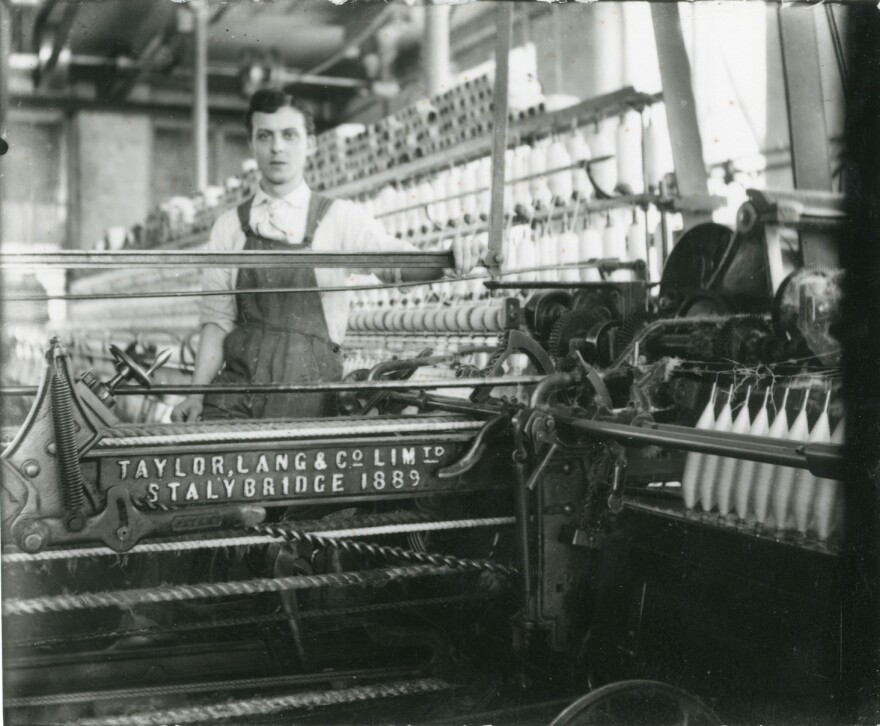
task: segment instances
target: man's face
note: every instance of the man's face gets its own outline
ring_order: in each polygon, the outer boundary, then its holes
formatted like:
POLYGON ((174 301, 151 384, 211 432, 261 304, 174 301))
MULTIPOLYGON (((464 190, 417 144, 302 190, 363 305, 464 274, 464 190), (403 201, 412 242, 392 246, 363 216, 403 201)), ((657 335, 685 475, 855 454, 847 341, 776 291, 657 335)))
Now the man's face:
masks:
POLYGON ((254 112, 252 119, 252 134, 250 142, 255 159, 262 174, 271 184, 280 185, 302 178, 306 159, 311 150, 312 141, 308 136, 303 115, 296 109, 286 106, 273 113, 254 112))

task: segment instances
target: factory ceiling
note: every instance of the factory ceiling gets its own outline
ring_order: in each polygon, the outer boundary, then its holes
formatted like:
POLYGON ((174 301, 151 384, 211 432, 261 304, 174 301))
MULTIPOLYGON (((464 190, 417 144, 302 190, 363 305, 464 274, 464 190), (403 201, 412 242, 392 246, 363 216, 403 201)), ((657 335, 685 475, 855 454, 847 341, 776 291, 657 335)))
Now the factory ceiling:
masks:
MULTIPOLYGON (((380 82, 394 82, 394 62, 402 50, 418 45, 425 9, 402 3, 351 2, 340 6, 325 0, 206 0, 202 5, 207 31, 209 88, 213 106, 231 109, 241 104, 255 85, 266 81, 296 87, 299 93, 336 103, 376 92, 380 82)), ((73 98, 94 102, 124 104, 159 98, 160 93, 186 93, 192 86, 194 28, 197 16, 192 3, 169 0, 11 0, 12 53, 10 60, 12 94, 20 98, 73 98)))

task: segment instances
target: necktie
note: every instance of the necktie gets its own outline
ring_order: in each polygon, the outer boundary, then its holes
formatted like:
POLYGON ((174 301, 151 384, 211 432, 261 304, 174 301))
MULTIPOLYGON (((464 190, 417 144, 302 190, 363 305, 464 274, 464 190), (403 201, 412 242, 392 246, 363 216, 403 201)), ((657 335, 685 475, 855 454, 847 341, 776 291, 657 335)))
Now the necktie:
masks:
POLYGON ((301 210, 287 202, 282 200, 272 200, 259 205, 252 211, 251 226, 257 234, 264 237, 290 243, 298 243, 300 234, 301 210))

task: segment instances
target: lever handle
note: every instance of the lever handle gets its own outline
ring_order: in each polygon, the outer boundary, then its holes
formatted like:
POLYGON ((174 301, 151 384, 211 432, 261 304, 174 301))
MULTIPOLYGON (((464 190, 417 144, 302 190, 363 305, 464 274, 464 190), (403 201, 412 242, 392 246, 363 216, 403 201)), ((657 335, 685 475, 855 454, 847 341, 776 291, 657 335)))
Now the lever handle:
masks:
POLYGON ((145 374, 149 377, 157 370, 167 363, 172 354, 172 350, 169 348, 158 353, 145 374))
POLYGON ((461 458, 437 471, 438 478, 445 479, 462 475, 474 467, 482 457, 487 448, 487 440, 489 436, 502 429, 507 425, 508 417, 504 414, 498 414, 488 421, 478 432, 467 451, 461 458))

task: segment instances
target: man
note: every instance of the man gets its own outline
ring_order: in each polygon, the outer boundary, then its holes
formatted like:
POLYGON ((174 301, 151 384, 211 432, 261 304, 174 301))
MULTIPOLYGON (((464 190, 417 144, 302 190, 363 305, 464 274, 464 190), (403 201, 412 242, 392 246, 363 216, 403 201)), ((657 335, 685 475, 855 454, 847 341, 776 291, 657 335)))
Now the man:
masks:
MULTIPOLYGON (((201 331, 192 384, 196 385, 211 383, 290 383, 340 380, 342 373, 341 345, 347 328, 348 301, 346 292, 248 293, 255 288, 310 288, 343 286, 349 270, 282 267, 272 268, 206 269, 201 277, 205 291, 238 290, 234 296, 205 296, 201 305, 201 331)), ((379 223, 352 203, 314 195, 303 180, 304 165, 315 145, 313 118, 293 97, 279 90, 259 90, 252 96, 245 119, 250 145, 261 174, 260 188, 252 199, 219 217, 212 230, 207 249, 215 251, 306 249, 363 252, 417 250, 411 245, 389 236, 379 223)), ((173 421, 228 418, 292 418, 333 415, 336 401, 331 394, 234 394, 190 394, 172 413, 173 421)), ((356 270, 373 273, 388 283, 428 281, 439 278, 443 271, 418 269, 396 270, 356 270)), ((475 241, 458 241, 453 247, 457 273, 466 274, 477 264, 479 252, 475 241)))

